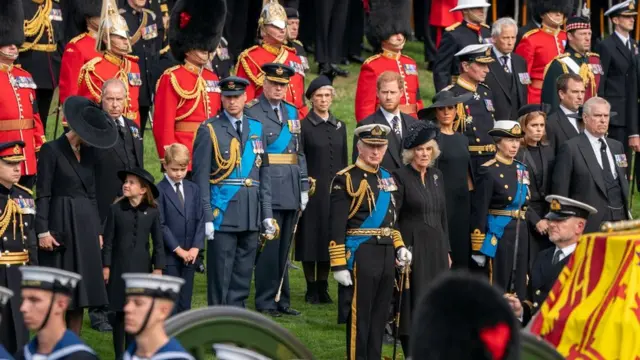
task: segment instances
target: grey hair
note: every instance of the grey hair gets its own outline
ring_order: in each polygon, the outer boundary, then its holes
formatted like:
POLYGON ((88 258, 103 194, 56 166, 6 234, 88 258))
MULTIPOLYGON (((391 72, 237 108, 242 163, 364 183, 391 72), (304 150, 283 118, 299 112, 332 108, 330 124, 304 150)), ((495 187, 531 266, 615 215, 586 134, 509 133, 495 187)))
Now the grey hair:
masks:
MULTIPOLYGON (((336 91, 334 87, 330 85, 325 85, 315 90, 313 94, 318 91, 321 90, 330 90, 331 92, 332 99, 335 99, 337 95, 336 91)), ((308 100, 311 107, 313 106, 313 103, 311 99, 308 100)), ((313 96, 312 97, 313 99, 313 96)))
POLYGON ((126 95, 127 92, 127 88, 124 82, 121 80, 117 78, 112 78, 105 81, 101 89, 101 94, 104 94, 109 87, 116 84, 119 85, 124 91, 126 95))
POLYGON ((599 105, 605 105, 609 107, 609 111, 611 108, 611 106, 609 102, 605 99, 601 97, 596 96, 589 99, 584 103, 583 108, 583 114, 591 115, 593 107, 599 105))
MULTIPOLYGON (((429 141, 428 140, 427 144, 432 143, 433 147, 433 152, 430 163, 429 163, 428 167, 432 167, 441 153, 438 143, 433 139, 429 141)), ((410 149, 403 149, 402 154, 402 161, 405 165, 409 164, 413 161, 415 154, 414 152, 415 148, 410 149)))
POLYGON ((493 37, 497 37, 501 35, 502 31, 505 26, 511 26, 515 27, 516 34, 518 31, 518 27, 517 23, 513 18, 509 17, 504 17, 495 21, 492 26, 491 31, 491 36, 493 37))

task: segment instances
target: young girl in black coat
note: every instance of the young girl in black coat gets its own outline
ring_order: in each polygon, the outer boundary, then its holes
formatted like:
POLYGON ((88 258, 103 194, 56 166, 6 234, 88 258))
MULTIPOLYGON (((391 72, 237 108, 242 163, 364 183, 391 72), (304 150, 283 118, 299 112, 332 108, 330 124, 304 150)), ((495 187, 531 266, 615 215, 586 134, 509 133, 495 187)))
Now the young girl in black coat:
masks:
POLYGON ((117 174, 123 182, 123 196, 111 205, 104 230, 104 243, 102 251, 103 263, 103 277, 107 285, 110 307, 115 313, 112 319, 113 335, 115 358, 120 359, 125 349, 124 345, 128 346, 136 334, 127 334, 125 340, 124 324, 125 284, 122 278, 122 273, 137 272, 145 272, 157 274, 161 274, 165 264, 164 246, 162 236, 159 211, 156 207, 155 199, 158 195, 158 191, 154 184, 154 177, 143 169, 135 168, 130 170, 121 171, 117 174), (152 255, 150 255, 150 236, 153 242, 152 255))

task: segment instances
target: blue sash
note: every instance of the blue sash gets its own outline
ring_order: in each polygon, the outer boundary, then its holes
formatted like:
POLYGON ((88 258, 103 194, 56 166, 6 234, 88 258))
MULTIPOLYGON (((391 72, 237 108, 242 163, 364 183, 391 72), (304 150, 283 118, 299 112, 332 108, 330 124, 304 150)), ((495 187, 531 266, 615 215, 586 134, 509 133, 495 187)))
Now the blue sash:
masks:
MULTIPOLYGON (((497 215, 487 214, 487 228, 486 235, 480 250, 481 253, 494 259, 499 239, 500 240, 504 233, 505 228, 513 218, 510 216, 497 215)), ((526 171, 526 167, 520 163, 516 163, 517 169, 519 171, 517 189, 515 197, 510 204, 506 206, 504 210, 512 211, 517 210, 525 203, 528 190, 528 185, 524 184, 524 172, 526 171)))
MULTIPOLYGON (((287 147, 291 140, 292 136, 289 126, 287 121, 282 128, 280 133, 277 139, 272 143, 267 145, 267 152, 270 154, 280 154, 285 152, 287 147)), ((297 119, 297 109, 293 106, 286 103, 283 103, 288 115, 288 119, 292 120, 297 119)))
MULTIPOLYGON (((387 213, 387 212, 391 198, 391 192, 381 189, 379 192, 375 207, 371 213, 363 222, 360 227, 365 229, 376 228, 380 228, 381 225, 387 213)), ((372 236, 362 235, 355 235, 351 236, 346 236, 345 243, 345 247, 350 255, 347 260, 347 265, 348 269, 352 270, 356 251, 361 244, 368 240, 372 236)), ((381 179, 386 179, 391 177, 390 173, 380 167, 380 171, 382 175, 381 179)))
MULTIPOLYGON (((240 179, 247 178, 253 169, 256 157, 254 150, 252 138, 261 136, 262 132, 262 124, 258 121, 248 119, 249 135, 241 158, 240 167, 236 167, 226 179, 240 179)), ((218 230, 223 221, 224 214, 230 201, 236 194, 242 185, 220 184, 210 185, 211 206, 214 212, 214 229, 218 230)))

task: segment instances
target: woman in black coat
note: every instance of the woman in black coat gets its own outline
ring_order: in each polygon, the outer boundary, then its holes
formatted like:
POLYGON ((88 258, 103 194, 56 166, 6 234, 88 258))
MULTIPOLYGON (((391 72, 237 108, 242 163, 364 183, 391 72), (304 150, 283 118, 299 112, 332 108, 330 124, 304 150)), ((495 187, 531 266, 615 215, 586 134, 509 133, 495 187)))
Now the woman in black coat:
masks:
POLYGON ((36 231, 38 235, 39 247, 38 256, 40 265, 71 271, 80 274, 83 279, 76 288, 66 317, 69 329, 79 334, 82 326, 83 309, 87 307, 99 307, 107 304, 107 294, 102 278, 102 269, 100 252, 102 228, 98 212, 94 179, 95 156, 93 147, 108 148, 114 145, 117 140, 117 131, 113 122, 97 105, 82 97, 75 96, 68 98, 64 105, 64 113, 71 130, 54 141, 45 143, 39 152, 38 173, 36 188, 36 231))
POLYGON ((437 138, 439 131, 433 123, 420 122, 412 126, 403 140, 403 162, 405 166, 395 170, 393 174, 398 190, 395 197, 399 230, 406 246, 414 255, 405 284, 402 296, 402 304, 400 326, 400 337, 405 354, 407 354, 412 315, 421 295, 433 280, 442 273, 448 271, 451 265, 447 212, 443 173, 433 166, 440 153, 437 138))
MULTIPOLYGON (((139 168, 117 172, 123 183, 123 192, 124 196, 111 205, 104 229, 104 245, 102 253, 103 262, 103 278, 108 287, 110 309, 115 312, 114 318, 111 322, 113 328, 114 350, 117 359, 121 358, 125 349, 124 314, 124 306, 126 302, 125 289, 125 283, 122 277, 123 273, 155 273, 161 275, 165 265, 165 257, 159 211, 156 207, 155 198, 159 195, 152 176, 144 170, 139 168), (152 255, 150 255, 150 236, 153 242, 152 255)), ((127 335, 126 342, 127 348, 133 337, 127 335)))
POLYGON ((335 93, 329 77, 322 75, 312 81, 308 88, 306 95, 312 102, 312 110, 301 123, 301 141, 307 162, 307 169, 309 177, 315 179, 315 193, 310 198, 308 205, 301 218, 296 236, 295 259, 302 262, 307 285, 305 300, 309 303, 332 303, 327 289, 328 285, 327 279, 330 267, 328 250, 329 238, 330 183, 337 172, 347 166, 347 136, 345 123, 337 119, 329 110, 335 93))
POLYGON ((546 141, 545 129, 547 114, 550 108, 547 104, 530 104, 522 107, 518 113, 520 125, 524 132, 521 147, 516 159, 524 163, 528 169, 530 185, 529 189, 530 193, 529 206, 526 216, 531 235, 529 245, 529 263, 531 267, 536 256, 541 251, 553 245, 549 240, 547 235, 548 227, 548 221, 543 217, 547 214, 549 204, 544 198, 549 194, 551 185, 551 173, 555 160, 555 153, 553 147, 546 141))

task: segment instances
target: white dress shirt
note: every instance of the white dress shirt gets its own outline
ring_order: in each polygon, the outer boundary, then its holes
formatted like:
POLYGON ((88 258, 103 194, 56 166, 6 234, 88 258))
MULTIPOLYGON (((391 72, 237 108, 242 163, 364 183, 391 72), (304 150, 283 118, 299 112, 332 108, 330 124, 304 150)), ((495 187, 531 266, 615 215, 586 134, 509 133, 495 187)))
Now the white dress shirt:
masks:
POLYGON ((231 124, 233 128, 237 130, 236 122, 238 121, 242 122, 240 124, 240 130, 242 131, 243 122, 242 118, 235 118, 230 115, 226 110, 223 110, 224 113, 227 118, 231 124))
MULTIPOLYGON (((176 182, 175 182, 166 174, 165 173, 165 177, 170 184, 173 190, 177 193, 176 188, 176 182)), ((179 188, 182 195, 183 199, 186 199, 184 193, 184 181, 182 181, 180 182, 180 186, 179 188)))
MULTIPOLYGON (((567 118, 573 127, 579 132, 580 132, 580 130, 578 126, 578 120, 574 118, 567 116, 567 118)), ((568 109, 562 105, 560 105, 560 109, 562 110, 565 115, 576 114, 576 112, 568 109)))
POLYGON ((402 139, 402 131, 403 133, 402 124, 402 118, 399 110, 396 110, 396 113, 391 113, 385 110, 384 108, 380 107, 380 109, 382 113, 387 121, 392 131, 394 131, 393 124, 392 120, 394 116, 398 118, 398 125, 400 132, 400 136, 402 139))
POLYGON ((125 122, 123 116, 120 116, 120 117, 114 120, 118 126, 123 127, 125 127, 125 122))
POLYGON ((631 51, 630 45, 630 38, 628 34, 625 38, 622 34, 619 33, 619 32, 615 31, 615 33, 626 47, 631 51))
POLYGON ((499 51, 496 47, 493 47, 493 50, 501 66, 504 67, 503 58, 503 56, 507 56, 507 62, 506 64, 510 72, 513 73, 513 70, 511 60, 511 54, 504 54, 499 51))
POLYGON ((554 251, 554 254, 559 251, 561 252, 558 261, 561 261, 572 254, 575 250, 577 245, 577 243, 573 244, 563 248, 556 247, 554 251))
POLYGON ((613 157, 610 149, 604 137, 596 137, 589 132, 585 128, 584 132, 588 139, 594 151, 597 160, 601 168, 603 167, 602 159, 601 146, 601 142, 598 140, 602 138, 605 142, 607 155, 611 168, 610 170, 615 180, 617 177, 616 164, 613 157))

